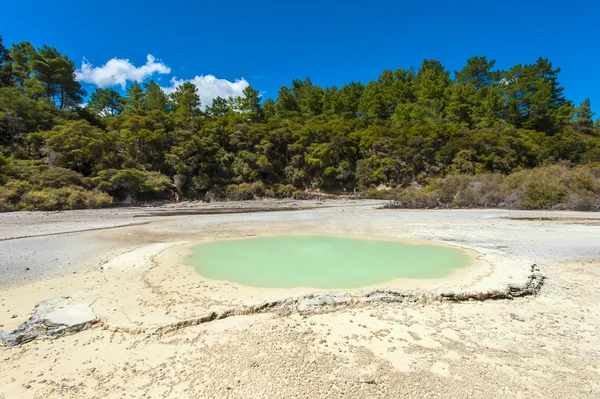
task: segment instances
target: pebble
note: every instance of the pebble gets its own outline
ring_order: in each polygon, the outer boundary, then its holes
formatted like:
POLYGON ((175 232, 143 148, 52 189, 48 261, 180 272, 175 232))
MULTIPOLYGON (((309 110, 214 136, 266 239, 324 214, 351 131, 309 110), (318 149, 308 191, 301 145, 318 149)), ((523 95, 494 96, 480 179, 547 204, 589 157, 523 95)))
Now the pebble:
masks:
POLYGON ((510 317, 514 320, 516 320, 521 322, 525 322, 525 320, 522 316, 512 313, 511 312, 510 317))

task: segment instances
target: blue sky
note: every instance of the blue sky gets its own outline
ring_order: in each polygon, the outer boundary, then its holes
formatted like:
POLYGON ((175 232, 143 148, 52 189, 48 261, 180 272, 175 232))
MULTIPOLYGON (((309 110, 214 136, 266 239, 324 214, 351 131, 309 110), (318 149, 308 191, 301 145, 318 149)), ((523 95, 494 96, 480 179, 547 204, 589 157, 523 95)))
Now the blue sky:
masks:
POLYGON ((600 7, 597 1, 583 0, 575 3, 556 0, 452 1, 433 0, 412 2, 371 0, 363 1, 240 1, 216 2, 171 0, 166 3, 153 0, 92 2, 65 0, 58 2, 31 0, 27 3, 11 1, 2 6, 4 16, 0 28, 5 44, 27 40, 36 46, 47 44, 68 55, 80 67, 85 56, 91 68, 102 66, 111 59, 127 60, 137 68, 146 63, 148 53, 156 57, 155 63, 170 68, 170 73, 155 73, 152 77, 165 87, 172 86, 170 79, 189 80, 196 76, 215 75, 217 80, 199 82, 216 93, 239 90, 233 83, 242 78, 270 97, 275 97, 280 86, 290 84, 292 78, 310 77, 314 83, 324 86, 335 84, 339 86, 352 80, 366 83, 377 78, 382 70, 420 65, 423 59, 438 59, 451 71, 462 68, 467 58, 478 54, 497 60, 497 67, 506 68, 517 63, 532 63, 541 55, 563 69, 559 79, 566 88, 566 96, 577 104, 587 97, 591 97, 593 109, 600 111, 600 80, 598 76, 599 46, 598 19, 600 7), (210 87, 215 82, 223 87, 210 87))

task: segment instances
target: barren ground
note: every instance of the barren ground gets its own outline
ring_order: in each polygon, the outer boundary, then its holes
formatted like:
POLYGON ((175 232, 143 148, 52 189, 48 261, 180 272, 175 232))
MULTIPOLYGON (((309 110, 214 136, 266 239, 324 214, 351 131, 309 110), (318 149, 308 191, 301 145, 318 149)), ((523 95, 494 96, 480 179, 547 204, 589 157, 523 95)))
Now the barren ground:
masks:
POLYGON ((37 302, 51 298, 68 297, 65 303, 86 306, 101 320, 86 331, 53 339, 39 339, 17 347, 0 347, 0 398, 161 398, 195 398, 216 397, 239 398, 315 397, 330 398, 398 397, 507 398, 598 398, 600 389, 600 214, 569 212, 536 212, 489 210, 409 211, 377 209, 383 204, 375 201, 329 201, 318 202, 270 201, 241 203, 185 204, 158 207, 43 213, 0 214, 0 330, 12 330, 28 319, 37 302), (393 281, 387 286, 408 292, 433 293, 444 291, 485 292, 521 282, 535 263, 547 278, 538 295, 511 299, 457 302, 433 300, 363 303, 316 311, 282 309, 242 315, 234 312, 226 318, 199 324, 204 315, 313 292, 309 289, 286 290, 254 289, 204 279, 182 262, 190 245, 216 239, 279 233, 292 234, 334 234, 434 241, 475 251, 481 264, 459 275, 439 281, 393 281))

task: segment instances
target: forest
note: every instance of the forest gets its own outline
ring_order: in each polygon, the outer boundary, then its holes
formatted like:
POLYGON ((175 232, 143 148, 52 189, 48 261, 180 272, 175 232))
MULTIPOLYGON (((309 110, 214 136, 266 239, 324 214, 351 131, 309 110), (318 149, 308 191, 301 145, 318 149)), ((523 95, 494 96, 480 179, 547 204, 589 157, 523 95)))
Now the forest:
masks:
POLYGON ((217 98, 210 104, 201 104, 196 85, 187 81, 168 96, 155 81, 130 83, 124 94, 110 88, 99 88, 88 94, 76 79, 76 63, 56 49, 45 45, 35 49, 29 42, 3 44, 0 36, 0 211, 81 209, 171 199, 203 199, 308 198, 324 193, 394 200, 394 206, 423 208, 492 206, 510 208, 600 210, 600 121, 594 121, 589 99, 577 105, 565 97, 559 79, 560 69, 542 57, 502 70, 484 56, 470 57, 460 71, 449 71, 437 60, 424 60, 420 66, 381 71, 379 78, 368 83, 350 82, 340 87, 314 85, 310 78, 296 79, 279 90, 276 98, 261 99, 259 90, 248 85, 240 97, 217 98))

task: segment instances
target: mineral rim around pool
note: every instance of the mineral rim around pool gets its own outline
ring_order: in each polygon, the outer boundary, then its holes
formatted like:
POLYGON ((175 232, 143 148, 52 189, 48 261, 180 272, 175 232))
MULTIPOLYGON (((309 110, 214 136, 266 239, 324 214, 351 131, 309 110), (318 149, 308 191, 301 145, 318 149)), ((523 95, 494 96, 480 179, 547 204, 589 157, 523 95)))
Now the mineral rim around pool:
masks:
POLYGON ((380 284, 396 279, 432 279, 443 278, 453 274, 455 270, 471 265, 473 260, 466 252, 455 248, 435 245, 416 245, 392 241, 362 239, 327 236, 275 236, 244 239, 217 241, 196 246, 188 260, 202 276, 215 280, 223 280, 247 286, 271 288, 286 288, 307 287, 325 289, 356 288, 380 284))

